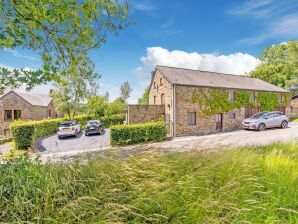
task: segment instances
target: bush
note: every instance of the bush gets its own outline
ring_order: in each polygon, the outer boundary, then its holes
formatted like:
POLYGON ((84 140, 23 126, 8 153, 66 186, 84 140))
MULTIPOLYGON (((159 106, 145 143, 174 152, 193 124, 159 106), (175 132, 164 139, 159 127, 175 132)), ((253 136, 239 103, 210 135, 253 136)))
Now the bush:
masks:
POLYGON ((166 132, 165 123, 163 122, 159 122, 155 123, 150 123, 131 125, 124 125, 112 126, 110 129, 110 137, 111 145, 115 146, 118 145, 125 145, 141 143, 148 142, 157 141, 162 141, 164 140, 166 136, 166 132))
POLYGON ((34 124, 34 122, 15 122, 10 125, 10 133, 13 140, 15 144, 16 149, 26 149, 32 145, 34 134, 35 129, 34 124))

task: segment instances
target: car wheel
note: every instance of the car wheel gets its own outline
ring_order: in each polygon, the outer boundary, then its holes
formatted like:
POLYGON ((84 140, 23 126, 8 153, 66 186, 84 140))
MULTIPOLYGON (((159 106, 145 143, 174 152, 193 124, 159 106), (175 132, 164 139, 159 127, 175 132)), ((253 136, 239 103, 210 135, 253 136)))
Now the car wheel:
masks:
POLYGON ((86 131, 85 134, 85 136, 88 136, 89 135, 86 131))
POLYGON ((58 136, 58 140, 59 138, 61 141, 62 137, 63 136, 58 136))
POLYGON ((265 124, 261 123, 260 125, 259 123, 258 130, 260 131, 264 131, 266 128, 265 124))
POLYGON ((77 137, 78 135, 78 130, 76 128, 75 133, 75 135, 73 136, 77 137))
POLYGON ((287 121, 283 121, 281 124, 281 128, 284 129, 288 127, 288 122, 287 121))

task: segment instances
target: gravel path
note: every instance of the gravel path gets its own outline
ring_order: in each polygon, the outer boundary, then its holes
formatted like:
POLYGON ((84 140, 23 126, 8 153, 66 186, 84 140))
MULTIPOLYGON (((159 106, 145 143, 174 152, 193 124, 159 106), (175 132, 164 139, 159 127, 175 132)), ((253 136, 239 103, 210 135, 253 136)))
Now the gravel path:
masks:
POLYGON ((36 142, 36 148, 39 150, 40 154, 64 153, 71 152, 82 151, 96 148, 97 149, 101 149, 110 145, 110 137, 109 129, 105 129, 105 130, 104 134, 100 135, 93 135, 85 136, 84 132, 82 132, 76 137, 67 137, 62 139, 58 139, 57 135, 54 135, 40 139, 36 142))
POLYGON ((50 160, 54 162, 69 162, 75 159, 79 158, 84 161, 97 155, 103 155, 112 153, 115 156, 120 158, 129 156, 129 155, 143 151, 148 151, 152 150, 157 151, 180 152, 194 149, 202 151, 209 152, 225 149, 238 147, 253 146, 258 146, 270 144, 277 142, 285 142, 298 141, 298 123, 289 123, 289 128, 285 129, 270 129, 262 132, 247 130, 240 130, 231 132, 201 136, 179 137, 172 140, 157 143, 153 143, 129 146, 128 147, 102 148, 94 148, 77 151, 70 151, 59 153, 47 154, 40 157, 44 162, 50 160))

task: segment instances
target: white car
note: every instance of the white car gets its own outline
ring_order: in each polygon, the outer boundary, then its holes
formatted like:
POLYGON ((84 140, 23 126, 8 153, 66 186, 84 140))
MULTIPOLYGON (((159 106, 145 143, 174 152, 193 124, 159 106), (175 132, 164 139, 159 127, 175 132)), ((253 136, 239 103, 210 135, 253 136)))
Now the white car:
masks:
POLYGON ((60 123, 57 132, 58 138, 61 139, 64 137, 71 136, 75 136, 75 137, 82 131, 81 124, 79 124, 75 121, 64 121, 60 123))

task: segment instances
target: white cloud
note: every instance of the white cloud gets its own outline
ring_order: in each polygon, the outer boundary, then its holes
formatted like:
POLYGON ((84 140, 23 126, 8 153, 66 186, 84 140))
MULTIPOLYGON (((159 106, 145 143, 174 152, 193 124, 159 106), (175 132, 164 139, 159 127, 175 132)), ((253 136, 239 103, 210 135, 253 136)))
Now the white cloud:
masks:
POLYGON ((266 32, 264 32, 260 35, 251 37, 241 40, 241 42, 251 44, 258 44, 268 39, 279 38, 288 39, 297 39, 298 33, 298 28, 297 30, 298 24, 298 14, 293 14, 284 17, 277 21, 273 22, 266 29, 265 27, 266 32))
POLYGON ((2 49, 7 52, 14 54, 12 55, 14 56, 27 59, 32 61, 36 61, 38 60, 37 58, 26 55, 23 54, 16 50, 6 48, 2 49))
POLYGON ((256 20, 261 27, 261 29, 259 33, 247 38, 240 40, 240 42, 247 44, 258 44, 263 42, 269 39, 280 39, 284 40, 297 39, 298 33, 298 14, 296 13, 298 8, 298 4, 297 0, 282 0, 284 1, 276 0, 248 0, 243 3, 227 11, 228 14, 240 17, 245 17, 251 20, 256 20))
POLYGON ((133 1, 135 0, 131 1, 130 2, 130 6, 132 10, 142 11, 147 12, 153 11, 155 8, 152 2, 145 1, 143 0, 142 1, 140 0, 133 1))
POLYGON ((160 47, 152 47, 147 49, 147 55, 140 58, 140 59, 143 64, 143 66, 136 68, 135 72, 140 79, 148 83, 151 77, 151 73, 154 69, 156 65, 162 65, 176 67, 209 71, 227 73, 231 74, 242 75, 253 70, 258 64, 259 60, 253 56, 245 53, 236 53, 227 55, 207 54, 203 54, 196 52, 189 53, 184 51, 175 50, 171 51, 160 47))

